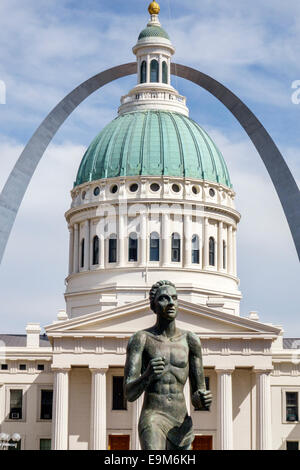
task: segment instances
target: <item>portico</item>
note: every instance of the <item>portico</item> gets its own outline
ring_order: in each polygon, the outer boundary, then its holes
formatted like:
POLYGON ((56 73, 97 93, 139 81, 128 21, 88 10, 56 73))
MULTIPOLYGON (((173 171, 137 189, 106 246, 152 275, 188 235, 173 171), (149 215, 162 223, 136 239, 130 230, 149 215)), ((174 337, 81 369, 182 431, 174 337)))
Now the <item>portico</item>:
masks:
MULTIPOLYGON (((79 318, 59 322, 47 327, 47 333, 53 345, 54 397, 53 448, 58 449, 107 449, 109 435, 130 435, 130 449, 139 449, 138 432, 138 420, 142 404, 142 398, 132 404, 127 403, 127 410, 117 411, 112 409, 112 376, 121 375, 125 362, 127 340, 135 330, 149 327, 155 318, 148 308, 148 300, 112 309, 104 313, 84 315, 79 318), (81 436, 73 437, 79 419, 84 430, 85 441, 81 436), (77 399, 71 415, 72 387, 76 387, 77 399), (80 382, 86 383, 86 389, 78 392, 80 382), (82 408, 87 410, 85 417, 78 412, 82 408), (73 378, 74 374, 79 378, 76 383, 73 378)), ((205 374, 209 378, 214 400, 211 412, 199 412, 191 410, 196 435, 213 436, 213 448, 226 450, 243 448, 260 449, 269 449, 272 441, 271 430, 271 408, 270 373, 272 369, 271 345, 280 333, 279 329, 250 320, 221 312, 217 310, 180 301, 180 313, 178 319, 179 328, 193 331, 201 337, 205 374), (244 387, 249 396, 254 398, 247 405, 247 421, 243 423, 248 429, 246 437, 239 436, 238 425, 239 415, 235 416, 239 400, 237 390, 244 387)))

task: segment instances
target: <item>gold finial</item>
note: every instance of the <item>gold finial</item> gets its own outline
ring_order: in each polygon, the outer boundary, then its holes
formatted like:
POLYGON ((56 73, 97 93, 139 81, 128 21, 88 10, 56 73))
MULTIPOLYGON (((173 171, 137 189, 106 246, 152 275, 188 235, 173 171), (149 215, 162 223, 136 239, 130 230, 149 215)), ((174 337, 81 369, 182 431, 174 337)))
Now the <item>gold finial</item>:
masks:
POLYGON ((160 7, 158 3, 156 1, 152 1, 149 6, 148 9, 148 10, 151 16, 152 15, 158 15, 160 11, 160 7))

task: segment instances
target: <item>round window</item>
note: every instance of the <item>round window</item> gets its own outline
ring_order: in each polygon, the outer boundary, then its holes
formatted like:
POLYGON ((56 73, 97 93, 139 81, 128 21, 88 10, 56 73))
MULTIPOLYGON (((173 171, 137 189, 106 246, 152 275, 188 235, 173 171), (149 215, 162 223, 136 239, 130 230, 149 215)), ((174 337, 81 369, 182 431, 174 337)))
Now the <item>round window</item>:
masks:
POLYGON ((138 184, 136 183, 132 184, 130 187, 130 191, 133 192, 137 192, 138 188, 138 184))
POLYGON ((216 196, 215 195, 215 191, 212 187, 209 191, 209 195, 212 197, 216 196))
POLYGON ((160 187, 161 186, 157 183, 153 183, 150 185, 150 189, 154 192, 155 192, 159 191, 160 187))
POLYGON ((194 194, 198 194, 200 191, 199 187, 195 186, 192 187, 192 191, 194 194))
POLYGON ((115 194, 118 190, 118 186, 117 185, 113 185, 110 190, 111 192, 111 193, 115 194))
POLYGON ((180 192, 180 186, 177 184, 173 184, 172 187, 173 192, 178 193, 180 192))
POLYGON ((97 196, 100 194, 100 188, 98 187, 97 186, 94 190, 94 195, 97 196))

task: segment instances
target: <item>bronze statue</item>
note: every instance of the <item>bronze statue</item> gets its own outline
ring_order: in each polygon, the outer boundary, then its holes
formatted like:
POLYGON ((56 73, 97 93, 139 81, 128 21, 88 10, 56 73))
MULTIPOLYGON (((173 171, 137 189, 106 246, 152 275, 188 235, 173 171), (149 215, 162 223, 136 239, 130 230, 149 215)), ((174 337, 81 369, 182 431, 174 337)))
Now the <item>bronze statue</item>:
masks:
POLYGON ((213 396, 206 389, 202 360, 201 344, 199 338, 193 333, 181 330, 176 327, 175 321, 178 311, 178 299, 175 285, 168 281, 160 281, 152 286, 150 293, 150 306, 157 316, 156 324, 150 328, 137 332, 130 338, 127 349, 127 355, 125 369, 124 386, 126 398, 131 402, 137 399, 145 392, 143 406, 139 421, 139 436, 142 450, 189 450, 194 438, 191 417, 188 415, 183 390, 188 377, 190 381, 192 403, 196 409, 209 409, 213 396))

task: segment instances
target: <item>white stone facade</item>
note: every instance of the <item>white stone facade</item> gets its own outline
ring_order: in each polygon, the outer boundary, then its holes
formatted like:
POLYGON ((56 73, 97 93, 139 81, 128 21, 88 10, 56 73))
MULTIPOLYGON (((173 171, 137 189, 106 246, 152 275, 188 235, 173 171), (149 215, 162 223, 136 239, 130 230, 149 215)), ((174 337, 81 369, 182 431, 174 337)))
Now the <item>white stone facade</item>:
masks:
MULTIPOLYGON (((0 431, 9 433, 20 432, 22 449, 39 449, 41 439, 52 439, 52 447, 56 449, 108 449, 110 436, 129 436, 129 448, 138 450, 137 423, 142 401, 127 404, 127 410, 114 410, 112 405, 113 399, 112 381, 114 376, 122 376, 125 362, 127 340, 135 331, 152 325, 156 317, 149 310, 148 301, 138 301, 102 312, 94 313, 71 319, 58 321, 46 329, 52 346, 31 348, 29 339, 27 346, 17 347, 9 346, 1 348, 1 364, 8 364, 8 370, 0 370, 0 431), (10 389, 23 390, 22 419, 10 419, 10 389), (41 419, 41 391, 54 389, 54 398, 52 420, 41 419), (37 370, 39 364, 45 366, 43 371, 37 370), (19 370, 21 364, 26 366, 26 370, 19 370)), ((212 449, 286 449, 287 442, 300 442, 300 421, 287 421, 286 392, 298 393, 298 408, 300 396, 300 350, 283 348, 282 329, 181 300, 178 327, 198 333, 202 343, 205 376, 209 378, 209 385, 214 397, 211 412, 191 410, 195 434, 199 436, 212 436, 212 449)))

